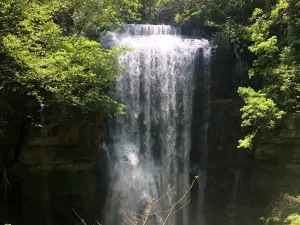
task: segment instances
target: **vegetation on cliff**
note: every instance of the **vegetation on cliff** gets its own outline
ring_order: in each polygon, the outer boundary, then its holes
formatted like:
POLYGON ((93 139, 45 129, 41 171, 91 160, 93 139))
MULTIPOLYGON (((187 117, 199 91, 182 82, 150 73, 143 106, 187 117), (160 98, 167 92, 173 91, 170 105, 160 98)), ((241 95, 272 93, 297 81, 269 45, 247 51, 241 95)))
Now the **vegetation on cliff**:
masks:
POLYGON ((140 6, 138 0, 107 0, 103 1, 91 0, 82 1, 74 0, 61 1, 57 0, 2 0, 0 4, 0 124, 0 168, 11 161, 8 150, 19 144, 15 137, 21 137, 30 123, 40 125, 42 121, 41 114, 45 109, 55 108, 58 114, 65 111, 67 115, 74 111, 84 116, 98 119, 123 112, 123 105, 118 103, 108 96, 108 91, 122 70, 118 65, 117 57, 124 49, 117 48, 111 49, 105 49, 97 40, 99 32, 128 20, 134 20, 138 18, 138 10, 140 6))
POLYGON ((242 127, 250 127, 250 132, 244 139, 240 140, 239 147, 251 148, 253 139, 258 130, 265 128, 274 128, 277 121, 281 119, 286 115, 287 117, 298 115, 299 111, 299 74, 300 56, 299 52, 300 44, 299 38, 300 32, 300 2, 295 0, 261 1, 246 1, 236 0, 232 1, 216 0, 171 0, 160 2, 160 8, 163 5, 170 8, 175 12, 174 21, 177 23, 185 23, 189 22, 196 23, 200 26, 214 26, 219 31, 214 34, 214 40, 217 42, 221 40, 226 42, 231 45, 238 59, 247 61, 252 67, 249 72, 250 83, 255 84, 248 87, 240 87, 238 91, 240 95, 244 100, 245 104, 242 108, 242 127))
POLYGON ((49 1, 5 0, 0 2, 0 70, 1 76, 0 80, 1 106, 5 105, 8 110, 1 111, 1 117, 5 117, 5 111, 13 110, 13 101, 20 101, 24 106, 30 102, 44 106, 50 106, 56 103, 80 108, 84 112, 97 111, 104 115, 108 115, 122 112, 123 106, 111 99, 107 94, 107 90, 122 70, 118 67, 117 58, 122 49, 114 49, 108 50, 104 48, 97 42, 91 39, 96 37, 97 32, 120 23, 125 20, 137 18, 138 1, 121 0, 117 1, 101 1, 89 0, 84 2, 75 0, 61 1, 49 1))
MULTIPOLYGON (((12 168, 18 163, 21 150, 32 124, 40 126, 44 121, 44 115, 46 111, 52 113, 57 117, 66 118, 73 118, 77 116, 79 121, 99 121, 103 118, 116 114, 123 113, 123 106, 112 99, 108 93, 113 84, 115 79, 123 69, 118 66, 117 56, 125 49, 105 49, 97 40, 99 32, 109 29, 125 21, 138 19, 139 0, 87 0, 83 1, 77 0, 1 0, 0 5, 0 176, 1 202, 3 190, 7 191, 10 186, 12 168)), ((6 216, 4 211, 0 217, 6 216)))
MULTIPOLYGON (((212 26, 216 28, 213 38, 217 44, 226 42, 235 53, 237 61, 243 61, 250 65, 248 86, 239 88, 238 93, 244 101, 241 111, 242 122, 240 126, 245 127, 246 136, 239 141, 239 148, 254 148, 253 141, 258 132, 275 128, 279 120, 284 119, 289 120, 299 116, 300 80, 300 2, 296 0, 277 0, 273 1, 265 0, 252 1, 236 0, 169 0, 160 2, 159 7, 173 11, 173 21, 178 24, 190 23, 195 24, 199 27, 212 26)), ((282 224, 299 224, 299 196, 286 194, 280 197, 273 206, 270 218, 266 221, 282 224)))
POLYGON ((196 23, 200 26, 214 26, 219 31, 214 34, 215 41, 225 40, 232 46, 238 59, 248 61, 252 66, 249 75, 255 85, 240 88, 239 93, 246 103, 242 110, 242 127, 251 127, 248 135, 240 141, 240 147, 251 148, 253 138, 258 130, 264 128, 273 128, 278 120, 285 115, 290 116, 299 113, 299 81, 298 77, 300 56, 297 51, 300 45, 299 37, 300 31, 300 3, 294 0, 267 1, 263 0, 254 2, 250 1, 196 0, 170 0, 134 1, 124 0, 112 1, 108 0, 104 1, 91 0, 85 1, 70 0, 62 2, 54 0, 48 1, 44 0, 26 1, 5 0, 1 2, 0 20, 1 24, 0 35, 1 55, 0 70, 2 75, 0 84, 2 113, 14 110, 12 102, 18 101, 25 105, 28 100, 46 106, 57 103, 77 107, 86 112, 97 111, 104 115, 117 113, 121 113, 123 106, 113 100, 107 95, 107 91, 121 71, 117 63, 117 57, 123 49, 105 49, 95 40, 98 33, 126 21, 138 20, 141 7, 148 15, 149 19, 154 19, 161 8, 166 8, 172 11, 173 19, 177 24, 191 22, 196 23), (243 58, 245 51, 250 58, 243 58))
MULTIPOLYGON (((242 124, 248 134, 239 142, 239 147, 248 148, 254 147, 252 142, 259 130, 274 128, 278 120, 298 116, 300 104, 300 2, 296 0, 259 0, 255 1, 235 0, 105 0, 65 0, 1 0, 0 8, 0 121, 14 120, 25 117, 32 117, 45 107, 56 105, 75 108, 84 113, 95 113, 101 116, 123 113, 123 106, 109 97, 108 91, 122 70, 118 65, 117 58, 124 48, 105 49, 96 41, 99 33, 113 27, 118 27, 119 23, 137 21, 142 13, 145 20, 153 20, 162 12, 171 12, 171 23, 182 24, 191 22, 200 26, 215 26, 214 40, 217 44, 221 40, 227 42, 232 48, 238 60, 247 62, 251 67, 249 71, 249 86, 239 88, 238 92, 246 104, 241 108, 242 124)), ((279 202, 273 210, 271 219, 292 224, 299 224, 299 198, 286 195, 279 202)), ((3 147, 5 130, 0 129, 0 147, 3 147)), ((0 151, 0 167, 5 159, 0 151)))

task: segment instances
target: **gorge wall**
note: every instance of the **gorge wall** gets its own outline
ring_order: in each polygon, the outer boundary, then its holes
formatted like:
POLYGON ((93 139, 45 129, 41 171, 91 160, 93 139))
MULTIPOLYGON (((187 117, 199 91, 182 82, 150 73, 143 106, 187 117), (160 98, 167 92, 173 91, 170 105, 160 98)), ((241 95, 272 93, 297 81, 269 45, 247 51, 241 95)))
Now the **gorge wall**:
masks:
MULTIPOLYGON (((107 152, 101 147, 104 139, 106 127, 104 121, 93 122, 76 116, 65 116, 57 109, 52 109, 51 112, 43 112, 43 128, 26 125, 22 126, 21 119, 15 118, 12 123, 1 123, 1 130, 6 130, 9 134, 9 141, 3 145, 6 149, 1 149, 1 164, 0 209, 0 224, 6 223, 27 225, 40 224, 82 224, 71 209, 73 209, 91 225, 94 218, 100 218, 107 193, 107 152)), ((254 151, 245 150, 236 148, 238 139, 242 136, 243 131, 240 126, 240 113, 239 109, 242 103, 236 92, 238 87, 247 83, 247 70, 241 71, 232 49, 219 47, 213 55, 211 63, 210 96, 210 113, 208 118, 208 143, 206 156, 200 154, 202 149, 196 146, 193 150, 193 154, 199 154, 197 159, 201 161, 205 157, 205 166, 206 178, 204 206, 206 225, 235 224, 261 224, 260 218, 266 215, 266 210, 270 203, 278 197, 280 193, 289 190, 297 190, 298 185, 300 120, 288 121, 281 124, 275 131, 264 131, 259 136, 254 151)), ((203 99, 195 99, 193 104, 200 107, 195 111, 201 114, 203 110, 203 99)))
POLYGON ((244 132, 240 125, 241 121, 241 114, 239 109, 243 104, 237 93, 237 87, 245 85, 246 87, 248 82, 247 73, 247 65, 237 61, 234 52, 226 46, 219 45, 212 60, 211 83, 211 108, 210 121, 209 148, 207 172, 208 176, 205 196, 206 200, 205 204, 207 222, 211 225, 226 224, 243 224, 247 225, 260 224, 264 224, 263 217, 267 217, 270 212, 271 206, 278 197, 285 192, 294 193, 298 193, 299 181, 298 175, 299 167, 299 136, 300 132, 299 119, 280 122, 275 130, 264 130, 258 133, 253 150, 237 149, 237 145, 239 138, 243 137, 244 132))
POLYGON ((106 153, 102 147, 103 140, 105 133, 105 127, 103 121, 90 121, 82 116, 74 115, 70 113, 65 114, 58 108, 54 109, 44 109, 42 117, 42 128, 29 124, 20 128, 20 123, 12 128, 15 135, 11 135, 9 141, 11 148, 1 152, 6 154, 6 159, 1 166, 5 172, 5 177, 2 176, 0 203, 0 223, 23 224, 81 224, 80 220, 74 215, 73 209, 89 223, 95 222, 94 218, 99 218, 105 197, 106 182, 105 171, 107 160, 106 153), (18 130, 22 128, 23 131, 18 130))

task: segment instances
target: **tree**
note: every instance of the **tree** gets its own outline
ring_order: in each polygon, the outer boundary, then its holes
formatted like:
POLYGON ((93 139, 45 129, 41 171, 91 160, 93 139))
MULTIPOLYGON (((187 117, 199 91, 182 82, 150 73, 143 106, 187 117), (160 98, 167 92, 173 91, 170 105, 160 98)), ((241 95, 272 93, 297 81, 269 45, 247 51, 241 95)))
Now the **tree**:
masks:
POLYGON ((104 49, 98 42, 90 40, 82 36, 92 25, 99 28, 106 27, 119 23, 125 19, 137 17, 138 1, 120 0, 116 2, 108 0, 102 3, 92 0, 81 2, 74 0, 63 1, 53 0, 35 1, 19 0, 5 0, 0 3, 0 42, 1 52, 0 71, 1 75, 0 86, 1 95, 9 97, 10 92, 18 93, 22 98, 35 99, 39 104, 48 105, 55 103, 68 105, 79 108, 85 111, 98 111, 105 115, 113 113, 121 113, 123 106, 111 99, 107 94, 107 90, 113 83, 115 78, 120 74, 121 70, 116 59, 123 49, 104 49), (87 13, 90 8, 94 9, 87 13))
POLYGON ((100 31, 129 19, 134 19, 138 17, 139 0, 119 0, 115 1, 109 0, 100 1, 90 0, 81 1, 75 0, 2 0, 0 4, 0 123, 0 171, 15 160, 9 152, 14 151, 16 156, 22 132, 26 134, 26 129, 30 124, 41 125, 43 110, 52 108, 59 115, 63 110, 69 118, 74 114, 97 121, 112 115, 123 113, 123 105, 113 100, 108 93, 108 89, 113 91, 114 80, 123 70, 118 64, 118 57, 125 49, 120 48, 106 49, 94 40, 100 31))
POLYGON ((282 194, 276 201, 275 200, 270 211, 270 214, 265 220, 267 224, 283 224, 296 225, 300 224, 300 213, 299 209, 300 203, 300 196, 298 195, 294 196, 286 193, 282 194))
POLYGON ((252 67, 249 72, 249 78, 254 82, 248 87, 240 87, 238 92, 246 104, 241 108, 242 116, 242 127, 249 127, 249 132, 244 139, 240 140, 239 147, 252 148, 252 140, 255 136, 258 130, 266 128, 274 128, 278 120, 298 115, 300 106, 299 97, 300 84, 299 75, 300 55, 299 51, 300 45, 299 37, 300 31, 300 2, 295 0, 262 1, 254 1, 234 0, 230 1, 218 0, 169 0, 163 4, 168 4, 172 6, 175 16, 176 23, 194 23, 200 26, 212 26, 216 27, 218 31, 214 34, 214 40, 217 44, 219 40, 227 42, 234 52, 238 61, 247 61, 252 67))
MULTIPOLYGON (((253 63, 253 67, 249 72, 250 78, 256 78, 260 79, 262 84, 259 90, 255 91, 250 88, 240 88, 239 93, 244 99, 246 105, 242 109, 243 126, 251 126, 256 130, 262 128, 273 128, 277 120, 282 119, 284 114, 288 117, 299 115, 299 110, 300 104, 299 100, 300 88, 300 56, 297 49, 300 47, 299 37, 300 31, 300 4, 295 1, 279 0, 275 5, 264 9, 256 8, 250 20, 251 24, 246 28, 247 34, 246 38, 252 42, 249 49, 256 57, 253 63)), ((254 137, 256 132, 254 131, 240 142, 240 147, 250 147, 252 138, 254 137)))
POLYGON ((127 22, 131 22, 136 21, 140 19, 139 12, 141 7, 140 0, 106 0, 102 1, 96 0, 87 0, 83 1, 79 0, 66 0, 68 6, 67 10, 62 13, 61 16, 64 20, 72 21, 72 23, 67 24, 75 31, 92 37, 96 35, 100 32, 107 29, 116 28, 122 23, 127 22))
MULTIPOLYGON (((133 225, 137 224, 146 225, 151 223, 152 219, 156 220, 159 224, 164 225, 175 221, 177 213, 185 208, 191 201, 190 196, 190 192, 193 187, 195 183, 199 177, 195 175, 195 177, 191 184, 183 194, 176 199, 173 197, 177 197, 174 190, 175 187, 168 185, 166 193, 157 199, 155 198, 150 199, 146 200, 146 208, 140 208, 140 212, 124 211, 124 223, 133 225), (159 206, 163 202, 167 202, 166 208, 162 208, 159 206)), ((87 225, 83 218, 80 217, 77 212, 73 209, 74 214, 76 215, 83 225, 87 225)), ((96 221, 97 225, 101 225, 97 220, 96 221)))

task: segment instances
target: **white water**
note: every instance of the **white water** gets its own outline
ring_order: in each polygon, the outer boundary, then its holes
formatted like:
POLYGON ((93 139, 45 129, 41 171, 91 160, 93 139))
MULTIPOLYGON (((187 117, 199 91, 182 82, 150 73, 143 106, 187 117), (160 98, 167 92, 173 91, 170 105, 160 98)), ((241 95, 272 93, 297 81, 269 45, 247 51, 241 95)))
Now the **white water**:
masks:
MULTIPOLYGON (((183 39, 176 33, 176 29, 170 26, 162 25, 122 25, 122 34, 110 33, 110 44, 129 47, 133 50, 124 54, 120 58, 120 64, 126 67, 126 71, 117 79, 116 86, 118 92, 117 99, 126 105, 126 115, 117 117, 115 122, 111 129, 112 144, 110 150, 113 156, 111 176, 111 192, 108 199, 107 208, 107 224, 124 224, 124 212, 145 214, 146 202, 154 198, 158 199, 165 194, 169 185, 174 186, 171 197, 173 202, 183 195, 190 186, 189 167, 189 158, 191 147, 191 124, 193 104, 193 81, 196 58, 201 53, 206 59, 210 57, 211 46, 207 40, 189 39, 183 39)), ((153 212, 167 211, 170 206, 168 197, 155 205, 153 212)), ((179 214, 181 222, 176 224, 189 224, 187 210, 183 209, 179 214)), ((176 216, 172 216, 166 224, 173 224, 176 216)), ((157 224, 157 218, 153 217, 148 224, 157 224)), ((162 212, 158 215, 164 219, 168 213, 162 212)), ((188 199, 188 195, 185 201, 180 202, 179 206, 184 205, 188 199)))

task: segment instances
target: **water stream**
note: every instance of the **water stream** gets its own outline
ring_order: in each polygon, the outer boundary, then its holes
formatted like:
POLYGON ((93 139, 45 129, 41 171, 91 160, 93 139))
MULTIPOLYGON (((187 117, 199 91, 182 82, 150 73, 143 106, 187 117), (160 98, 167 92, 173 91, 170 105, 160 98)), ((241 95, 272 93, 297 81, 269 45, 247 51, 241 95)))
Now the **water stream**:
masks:
MULTIPOLYGON (((151 210, 157 214, 149 217, 149 224, 162 224, 159 220, 163 220, 167 224, 189 224, 189 214, 186 207, 171 216, 165 221, 171 205, 175 203, 184 194, 191 184, 190 169, 191 131, 195 68, 195 62, 201 56, 206 63, 209 59, 211 48, 209 41, 202 39, 182 39, 174 27, 163 25, 122 25, 120 33, 110 33, 111 40, 110 44, 130 47, 133 51, 126 52, 120 57, 119 63, 127 68, 116 81, 117 94, 116 99, 126 105, 126 115, 117 117, 111 124, 111 142, 109 146, 110 158, 112 163, 110 185, 111 189, 107 202, 106 224, 124 224, 127 219, 140 223, 147 211, 149 201, 156 201, 170 190, 170 196, 156 203, 151 210)), ((189 199, 189 194, 178 205, 176 209, 185 205, 189 199)), ((205 183, 200 182, 199 189, 204 192, 205 183)))

